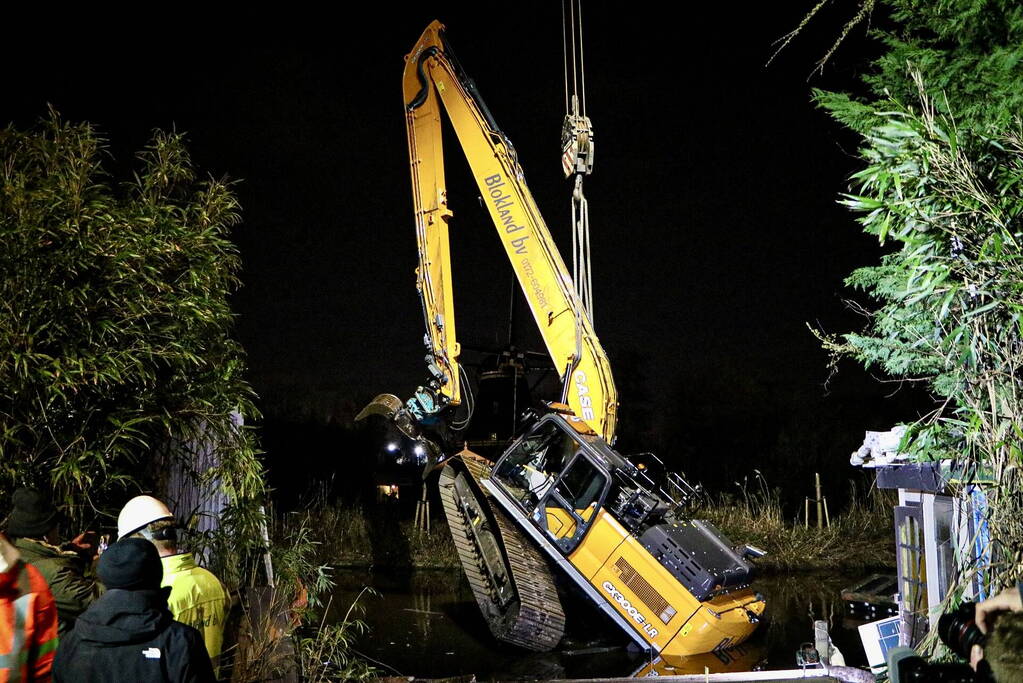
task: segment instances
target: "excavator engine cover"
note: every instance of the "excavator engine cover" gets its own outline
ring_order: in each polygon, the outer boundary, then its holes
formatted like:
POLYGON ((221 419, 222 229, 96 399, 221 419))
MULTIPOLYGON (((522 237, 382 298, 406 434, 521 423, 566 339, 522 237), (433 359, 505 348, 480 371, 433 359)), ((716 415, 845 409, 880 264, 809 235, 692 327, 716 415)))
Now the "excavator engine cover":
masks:
POLYGON ((749 584, 753 577, 753 567, 737 552, 732 548, 730 542, 709 522, 702 520, 676 520, 669 524, 658 524, 647 529, 640 538, 641 544, 678 580, 702 603, 723 589, 731 589, 749 584))

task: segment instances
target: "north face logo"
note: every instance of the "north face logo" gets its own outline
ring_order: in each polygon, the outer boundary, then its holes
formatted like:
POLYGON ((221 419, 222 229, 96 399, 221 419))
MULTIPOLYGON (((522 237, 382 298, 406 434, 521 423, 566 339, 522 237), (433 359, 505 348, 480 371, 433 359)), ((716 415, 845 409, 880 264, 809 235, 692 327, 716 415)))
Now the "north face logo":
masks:
POLYGON ((155 647, 151 647, 142 651, 143 656, 148 659, 161 659, 161 651, 155 647))

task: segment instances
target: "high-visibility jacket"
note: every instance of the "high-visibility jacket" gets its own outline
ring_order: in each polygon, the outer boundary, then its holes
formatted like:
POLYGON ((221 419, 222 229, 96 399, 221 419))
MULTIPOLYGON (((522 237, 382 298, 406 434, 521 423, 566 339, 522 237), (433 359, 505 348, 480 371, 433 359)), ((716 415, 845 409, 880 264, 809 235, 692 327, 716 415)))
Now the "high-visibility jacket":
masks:
POLYGON ((18 683, 32 681, 50 682, 53 661, 58 642, 56 605, 50 590, 38 570, 22 561, 13 547, 0 535, 0 683, 18 683))
POLYGON ((230 595, 214 574, 196 564, 192 553, 180 553, 162 557, 163 573, 162 585, 171 588, 168 606, 175 620, 193 627, 202 635, 210 658, 216 669, 222 648, 224 628, 231 602, 230 595))

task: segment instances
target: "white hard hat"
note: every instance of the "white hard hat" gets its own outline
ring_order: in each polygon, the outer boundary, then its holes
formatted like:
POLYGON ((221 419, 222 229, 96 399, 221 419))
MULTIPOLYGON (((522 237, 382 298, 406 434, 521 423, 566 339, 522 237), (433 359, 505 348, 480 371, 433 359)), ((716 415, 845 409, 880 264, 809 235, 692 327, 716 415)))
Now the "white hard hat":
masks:
POLYGON ((165 504, 152 496, 140 495, 127 502, 118 515, 118 540, 122 539, 144 527, 156 521, 166 519, 173 520, 174 516, 165 504))

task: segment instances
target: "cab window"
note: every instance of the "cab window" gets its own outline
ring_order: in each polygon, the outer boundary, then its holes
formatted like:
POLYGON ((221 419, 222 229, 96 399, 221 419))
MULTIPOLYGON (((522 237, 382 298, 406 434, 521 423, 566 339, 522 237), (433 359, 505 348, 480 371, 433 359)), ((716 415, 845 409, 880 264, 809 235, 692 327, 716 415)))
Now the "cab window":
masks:
POLYGON ((540 499, 544 497, 567 463, 581 446, 574 436, 559 428, 556 423, 549 421, 540 424, 536 430, 523 437, 497 465, 492 475, 512 497, 516 499, 526 510, 532 510, 540 499))

